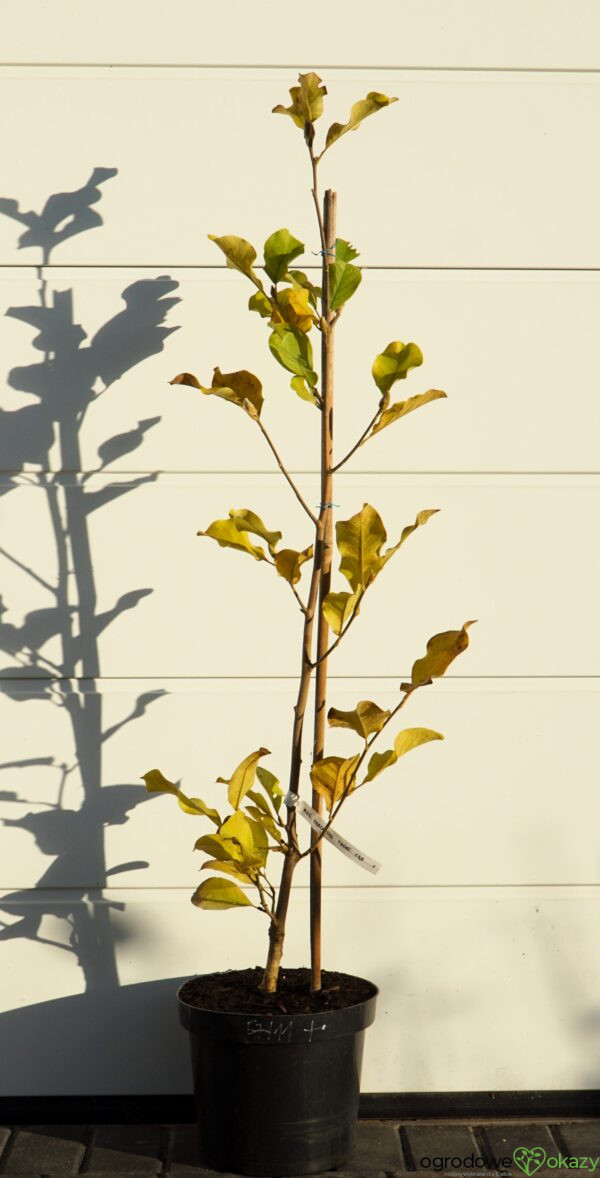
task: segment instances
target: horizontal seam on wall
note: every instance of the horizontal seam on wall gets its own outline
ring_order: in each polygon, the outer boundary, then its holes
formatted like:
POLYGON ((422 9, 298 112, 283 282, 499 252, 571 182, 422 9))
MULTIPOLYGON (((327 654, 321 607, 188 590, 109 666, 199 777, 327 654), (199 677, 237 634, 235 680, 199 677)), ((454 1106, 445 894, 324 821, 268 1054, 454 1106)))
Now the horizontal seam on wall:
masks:
MULTIPOLYGON (((261 70, 277 72, 306 68, 294 63, 275 63, 179 62, 162 62, 60 61, 0 61, 0 68, 27 69, 105 69, 109 70, 130 69, 141 70, 148 69, 171 70, 221 70, 242 71, 261 70)), ((311 69, 336 71, 340 73, 351 72, 368 72, 454 73, 535 74, 562 75, 567 74, 600 75, 600 68, 577 66, 542 66, 438 65, 342 64, 312 63, 311 69)))
MULTIPOLYGON (((435 264, 413 265, 389 265, 373 263, 361 265, 362 271, 410 272, 477 272, 554 273, 600 273, 600 267, 568 266, 550 265, 546 266, 492 265, 451 265, 435 264)), ((18 269, 38 271, 89 269, 108 270, 160 270, 171 269, 175 270, 222 271, 224 276, 228 273, 227 268, 216 264, 168 262, 156 263, 94 262, 48 263, 37 265, 33 262, 0 262, 0 269, 18 269)), ((320 272, 320 268, 309 264, 303 268, 307 271, 320 272)), ((264 267, 256 266, 255 270, 264 270, 264 267)))
MULTIPOLYGON (((484 883, 431 883, 363 884, 323 884, 323 891, 339 891, 358 890, 362 891, 431 890, 453 890, 482 889, 491 890, 555 888, 569 889, 590 888, 600 888, 600 880, 588 882, 484 883)), ((192 884, 178 885, 155 885, 141 884, 137 886, 119 887, 104 886, 96 884, 74 884, 61 887, 34 886, 20 889, 29 892, 33 895, 39 893, 68 893, 69 902, 73 902, 72 892, 79 892, 83 889, 87 892, 119 893, 128 892, 182 892, 188 894, 192 884)), ((295 891, 309 891, 309 884, 293 884, 295 891)), ((16 889, 20 885, 0 885, 0 892, 16 889)), ((98 897, 97 902, 104 903, 104 897, 98 897)), ((25 899, 18 902, 25 904, 32 902, 25 899)))
MULTIPOLYGON (((223 681, 284 681, 297 682, 297 676, 292 673, 288 675, 244 675, 238 674, 197 676, 189 675, 161 675, 121 676, 112 674, 93 676, 19 676, 0 676, 0 684, 4 682, 18 682, 24 686, 29 683, 69 683, 115 681, 135 682, 142 681, 195 681, 200 682, 223 681)), ((516 681, 529 681, 596 680, 600 681, 600 672, 596 674, 562 674, 558 675, 544 674, 497 674, 460 676, 456 675, 444 676, 444 683, 478 681, 482 680, 495 681, 511 680, 516 681)), ((369 680, 387 680, 395 682, 402 677, 402 673, 391 675, 381 675, 359 672, 355 674, 338 675, 332 674, 327 677, 332 680, 347 680, 354 681, 358 678, 369 680)))

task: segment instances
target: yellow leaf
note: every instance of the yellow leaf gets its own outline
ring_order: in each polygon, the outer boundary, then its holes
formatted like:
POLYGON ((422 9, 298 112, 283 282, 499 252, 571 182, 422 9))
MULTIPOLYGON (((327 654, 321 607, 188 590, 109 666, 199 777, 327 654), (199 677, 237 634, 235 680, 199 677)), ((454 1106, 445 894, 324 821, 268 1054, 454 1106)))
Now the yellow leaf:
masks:
POLYGON ((447 631, 433 636, 427 643, 427 654, 413 664, 410 685, 402 684, 402 690, 406 690, 410 686, 419 686, 429 683, 434 678, 442 676, 454 659, 468 647, 469 641, 467 629, 476 622, 471 620, 464 623, 460 631, 447 631))
POLYGON ((257 858, 254 834, 250 820, 240 810, 236 810, 223 824, 219 830, 219 836, 223 839, 232 840, 238 843, 241 849, 243 862, 253 861, 257 858))
POLYGON ((403 530, 399 541, 394 545, 389 548, 382 554, 380 567, 383 567, 394 553, 398 550, 409 536, 419 527, 425 524, 433 515, 438 513, 439 509, 426 509, 417 513, 415 521, 412 525, 407 525, 403 530))
POLYGON ((187 373, 181 373, 170 381, 171 385, 187 385, 195 388, 206 394, 213 394, 241 407, 248 400, 259 416, 263 404, 262 385, 259 379, 253 374, 245 370, 224 374, 216 366, 213 375, 211 388, 203 386, 193 374, 187 373))
POLYGON ((290 549, 284 549, 274 554, 275 562, 277 573, 292 585, 297 584, 301 576, 302 565, 313 557, 313 548, 311 546, 300 552, 290 549))
MULTIPOLYGON (((261 823, 264 828, 279 844, 283 844, 284 842, 281 832, 271 814, 265 812, 262 807, 255 805, 250 805, 247 808, 249 814, 257 821, 261 823)), ((260 798, 261 802, 266 805, 264 799, 260 798)), ((260 797, 260 795, 255 796, 260 797)))
POLYGON ((252 885, 253 881, 250 875, 240 867, 234 863, 228 862, 221 862, 215 859, 205 861, 199 870, 210 869, 215 870, 232 876, 245 885, 252 885))
POLYGON ((194 905, 204 909, 213 910, 223 910, 231 908, 246 906, 253 906, 248 898, 235 883, 229 880, 212 877, 199 886, 191 898, 194 905))
POLYGON ((266 748, 262 747, 247 756, 235 769, 230 779, 218 778, 217 780, 228 785, 228 800, 236 811, 239 807, 248 790, 252 788, 254 783, 258 761, 271 751, 266 748))
POLYGON ((360 701, 352 711, 341 711, 332 707, 328 713, 327 718, 330 725, 352 729, 365 740, 373 733, 379 732, 390 715, 390 711, 381 709, 371 701, 360 701))
POLYGON ((311 389, 305 377, 301 376, 296 376, 291 378, 290 383, 291 388, 295 391, 300 398, 314 404, 318 404, 319 402, 318 398, 311 389))
POLYGON ((372 366, 372 374, 376 384, 382 394, 386 394, 397 380, 405 379, 410 369, 419 366, 423 363, 423 356, 421 350, 413 343, 405 344, 401 341, 392 341, 381 354, 377 355, 372 366))
POLYGON ((272 324, 283 321, 304 333, 309 332, 315 320, 312 310, 309 304, 309 291, 299 285, 283 288, 278 294, 275 308, 277 315, 272 318, 272 324))
POLYGON ((368 504, 364 504, 361 511, 346 521, 339 521, 336 525, 336 542, 341 555, 340 572, 347 578, 353 591, 366 588, 376 575, 381 565, 380 550, 387 537, 384 525, 377 511, 368 504))
POLYGON ((272 113, 280 113, 289 115, 293 120, 296 126, 303 128, 308 123, 313 123, 323 112, 323 98, 327 93, 326 87, 322 85, 320 77, 314 71, 306 74, 299 74, 299 85, 292 87, 289 91, 292 102, 288 108, 280 104, 274 107, 272 113))
POLYGON ((444 739, 443 735, 435 731, 424 728, 413 728, 403 730, 396 735, 394 742, 394 748, 383 752, 373 754, 369 761, 367 774, 362 784, 374 779, 377 775, 390 765, 395 763, 400 757, 415 748, 430 741, 444 739))
POLYGON ((266 554, 263 549, 253 545, 250 540, 248 534, 240 530, 233 519, 214 520, 205 531, 198 531, 198 535, 215 539, 220 546, 233 548, 250 554, 257 560, 267 560, 266 554))
POLYGON ((352 594, 345 592, 338 593, 332 592, 328 593, 323 602, 323 614, 334 633, 339 636, 343 628, 351 619, 353 615, 359 613, 359 604, 361 591, 352 594))
POLYGON ((217 811, 209 806, 200 798, 188 798, 179 787, 164 777, 160 770, 154 769, 143 775, 147 790, 151 793, 160 792, 169 793, 177 797, 180 808, 186 813, 197 816, 206 816, 218 826, 221 822, 221 818, 217 811))
POLYGON ((217 834, 208 834, 200 837, 194 844, 194 849, 203 851, 219 861, 228 861, 241 862, 243 855, 242 850, 238 842, 231 839, 223 838, 220 833, 217 834))
MULTIPOLYGON (((405 527, 398 542, 383 552, 381 547, 388 537, 379 513, 370 504, 363 504, 361 511, 347 521, 339 521, 336 525, 336 542, 341 555, 340 572, 346 577, 354 591, 354 597, 366 590, 390 558, 414 531, 436 513, 437 509, 429 509, 419 512, 414 523, 405 527)), ((352 607, 347 595, 328 594, 326 601, 333 618, 343 610, 347 615, 352 607)), ((340 626, 344 624, 345 618, 340 622, 336 621, 340 626)), ((332 628, 337 634, 334 624, 330 621, 332 628)))
POLYGON ((210 234, 208 236, 224 253, 229 267, 239 271, 251 279, 258 288, 262 290, 262 283, 255 273, 252 267, 257 255, 255 250, 249 242, 242 238, 234 235, 218 236, 210 234))
POLYGON ((230 518, 235 522, 236 526, 240 531, 254 534, 263 538, 267 543, 272 556, 277 544, 282 537, 281 531, 269 531, 266 527, 261 518, 249 509, 230 509, 229 514, 230 518))
POLYGON ((343 135, 349 131, 357 129, 360 124, 364 119, 398 100, 394 97, 390 97, 377 92, 368 92, 366 98, 358 101, 352 105, 349 119, 346 124, 335 123, 328 129, 326 140, 326 150, 343 135))
POLYGON ((438 399, 446 398, 446 393, 439 390, 428 390, 426 393, 414 396, 405 400, 393 404, 384 410, 373 427, 372 433, 374 434, 385 428, 400 418, 403 417, 422 406, 438 399))
POLYGON ((359 754, 347 759, 337 756, 325 757, 315 762, 310 771, 311 780, 314 790, 325 798, 327 808, 330 812, 343 795, 349 795, 357 784, 352 779, 359 760, 359 754))

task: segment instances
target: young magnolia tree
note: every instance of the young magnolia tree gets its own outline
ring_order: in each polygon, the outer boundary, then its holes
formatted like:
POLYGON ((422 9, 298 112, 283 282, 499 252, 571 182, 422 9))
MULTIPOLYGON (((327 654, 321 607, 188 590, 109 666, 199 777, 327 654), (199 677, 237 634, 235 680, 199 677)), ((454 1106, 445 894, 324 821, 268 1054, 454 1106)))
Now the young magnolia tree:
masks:
POLYGON ((292 591, 302 613, 301 668, 292 729, 290 766, 285 799, 277 777, 260 763, 270 750, 262 746, 249 753, 227 778, 216 779, 226 785, 229 810, 224 816, 197 797, 191 798, 155 768, 143 776, 149 791, 175 794, 184 812, 209 819, 215 830, 198 838, 194 848, 209 856, 201 867, 221 873, 205 879, 191 899, 200 908, 218 910, 253 905, 269 920, 269 948, 261 989, 275 992, 282 958, 292 879, 300 860, 311 857, 311 989, 321 989, 321 844, 349 796, 366 785, 410 750, 442 736, 423 727, 401 729, 382 752, 371 749, 415 691, 442 675, 468 643, 468 621, 460 629, 437 634, 428 641, 425 655, 415 661, 409 682, 400 684, 400 700, 392 710, 361 699, 350 712, 327 707, 328 660, 357 617, 371 584, 406 540, 436 512, 423 509, 387 548, 387 533, 377 509, 367 503, 350 518, 336 522, 335 539, 340 560, 339 572, 350 588, 332 588, 334 475, 358 448, 408 414, 446 395, 437 388, 392 402, 392 388, 424 361, 418 345, 393 339, 375 358, 371 369, 378 402, 370 421, 347 455, 334 461, 333 436, 335 326, 362 279, 355 248, 336 234, 336 193, 326 190, 321 207, 317 168, 324 154, 365 119, 397 101, 374 91, 353 105, 347 122, 331 124, 320 152, 315 151, 315 123, 322 114, 326 89, 316 73, 299 74, 299 84, 290 89, 291 105, 274 107, 274 113, 286 114, 302 132, 310 160, 312 189, 322 252, 321 287, 293 265, 306 248, 286 227, 275 231, 264 244, 262 275, 253 268, 258 254, 250 243, 237 235, 209 236, 224 254, 228 266, 243 273, 254 288, 247 306, 266 320, 270 353, 291 375, 291 388, 320 419, 321 504, 316 515, 302 496, 262 420, 263 394, 261 381, 247 369, 224 374, 216 367, 209 388, 188 372, 177 375, 171 383, 189 385, 206 394, 219 396, 243 412, 261 433, 309 521, 306 547, 300 551, 282 546, 282 532, 270 529, 250 507, 233 508, 198 534, 272 566, 292 591), (315 675, 313 746, 310 771, 313 805, 299 804, 312 827, 309 846, 302 850, 296 820, 302 777, 302 756, 309 687, 315 675), (326 718, 330 726, 347 728, 357 739, 357 751, 348 757, 325 755, 326 718), (267 870, 274 855, 282 868, 277 889, 267 870), (315 365, 312 338, 320 336, 320 373, 315 365), (255 904, 243 888, 255 888, 255 904))

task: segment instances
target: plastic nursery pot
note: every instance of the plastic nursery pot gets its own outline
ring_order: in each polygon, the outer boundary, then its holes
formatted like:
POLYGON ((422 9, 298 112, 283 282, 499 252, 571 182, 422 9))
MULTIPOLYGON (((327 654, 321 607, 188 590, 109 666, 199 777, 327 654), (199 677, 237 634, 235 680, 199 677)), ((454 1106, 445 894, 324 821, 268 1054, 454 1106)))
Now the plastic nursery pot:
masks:
POLYGON ((320 1013, 283 1015, 228 1013, 203 1009, 186 1003, 178 990, 179 1018, 190 1034, 201 1163, 215 1169, 272 1178, 330 1170, 344 1162, 353 1146, 358 1110, 364 1031, 374 1020, 378 988, 371 984, 371 996, 356 1005, 320 1013))

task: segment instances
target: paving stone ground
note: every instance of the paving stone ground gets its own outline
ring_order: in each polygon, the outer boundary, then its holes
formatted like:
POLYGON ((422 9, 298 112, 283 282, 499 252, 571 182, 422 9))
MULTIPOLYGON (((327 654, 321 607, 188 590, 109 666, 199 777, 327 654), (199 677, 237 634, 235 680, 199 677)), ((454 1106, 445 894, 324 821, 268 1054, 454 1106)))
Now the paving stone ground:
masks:
MULTIPOLYGON (((363 1120, 359 1122, 355 1149, 343 1167, 333 1173, 312 1178, 401 1178, 419 1172, 447 1178, 508 1174, 518 1178, 551 1178, 574 1169, 600 1173, 600 1119, 586 1119, 550 1122, 540 1120, 456 1122, 363 1120), (521 1166, 516 1165, 512 1156, 520 1150, 521 1166)), ((48 1126, 0 1126, 0 1178, 118 1178, 149 1178, 150 1174, 170 1178, 239 1178, 204 1168, 197 1160, 195 1125, 152 1125, 48 1126)))

